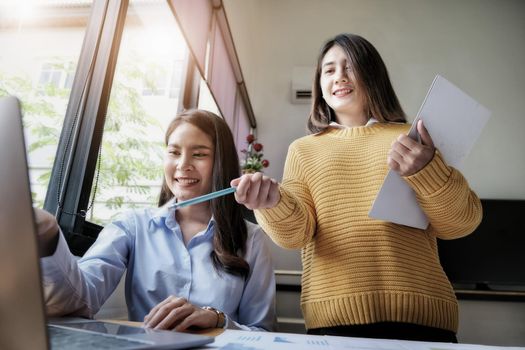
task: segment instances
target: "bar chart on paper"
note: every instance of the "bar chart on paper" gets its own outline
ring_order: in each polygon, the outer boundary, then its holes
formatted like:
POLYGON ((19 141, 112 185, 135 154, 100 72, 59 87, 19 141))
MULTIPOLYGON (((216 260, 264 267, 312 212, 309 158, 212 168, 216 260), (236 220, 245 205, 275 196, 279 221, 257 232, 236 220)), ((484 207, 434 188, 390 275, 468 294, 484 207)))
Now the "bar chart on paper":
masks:
POLYGON ((282 333, 256 332, 249 332, 230 330, 224 331, 224 333, 217 337, 213 345, 223 350, 262 350, 267 349, 286 350, 300 350, 307 349, 318 350, 325 349, 327 350, 332 348, 329 343, 327 337, 319 336, 302 335, 282 333))
POLYGON ((351 350, 480 350, 525 349, 525 348, 488 346, 469 344, 461 344, 439 343, 399 340, 341 337, 283 333, 261 332, 250 332, 235 330, 226 330, 215 338, 215 342, 209 347, 224 350, 264 350, 268 349, 277 350, 351 350))

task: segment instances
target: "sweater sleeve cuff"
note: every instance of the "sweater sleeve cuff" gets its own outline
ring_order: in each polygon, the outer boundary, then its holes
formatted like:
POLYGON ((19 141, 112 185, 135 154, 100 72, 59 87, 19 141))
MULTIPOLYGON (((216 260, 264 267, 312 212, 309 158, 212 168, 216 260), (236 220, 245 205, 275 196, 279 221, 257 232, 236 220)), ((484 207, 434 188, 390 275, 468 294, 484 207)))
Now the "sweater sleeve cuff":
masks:
POLYGON ((258 222, 261 217, 265 222, 270 223, 281 222, 290 217, 295 210, 296 206, 295 202, 287 192, 280 187, 280 193, 281 199, 275 207, 268 209, 257 209, 254 211, 258 222))
POLYGON ((436 149, 433 159, 423 168, 418 172, 412 175, 404 177, 404 178, 413 189, 417 193, 424 196, 429 196, 443 188, 450 177, 452 173, 452 169, 444 161, 440 153, 436 149))

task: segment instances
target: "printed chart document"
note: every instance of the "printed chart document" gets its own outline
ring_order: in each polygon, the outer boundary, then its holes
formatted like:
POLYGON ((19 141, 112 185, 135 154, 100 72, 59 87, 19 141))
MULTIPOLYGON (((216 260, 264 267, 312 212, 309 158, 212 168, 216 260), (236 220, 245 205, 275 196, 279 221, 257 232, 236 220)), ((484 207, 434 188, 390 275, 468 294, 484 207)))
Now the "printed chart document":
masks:
MULTIPOLYGON (((435 146, 440 152, 447 164, 457 169, 461 169, 462 163, 470 151, 490 116, 491 112, 464 92, 441 76, 437 74, 409 131, 409 137, 416 140, 417 136, 416 124, 419 119, 423 120, 425 126, 433 140, 435 146)), ((429 221, 417 202, 415 193, 399 174, 390 169, 369 213, 369 217, 373 218, 422 229, 426 229, 429 221)))
POLYGON ((322 336, 303 334, 279 333, 268 332, 231 330, 225 330, 223 333, 215 337, 215 342, 201 349, 242 350, 265 350, 269 349, 276 350, 362 350, 499 350, 506 350, 525 349, 525 348, 476 345, 469 344, 433 343, 425 342, 400 340, 361 338, 326 336, 322 336))

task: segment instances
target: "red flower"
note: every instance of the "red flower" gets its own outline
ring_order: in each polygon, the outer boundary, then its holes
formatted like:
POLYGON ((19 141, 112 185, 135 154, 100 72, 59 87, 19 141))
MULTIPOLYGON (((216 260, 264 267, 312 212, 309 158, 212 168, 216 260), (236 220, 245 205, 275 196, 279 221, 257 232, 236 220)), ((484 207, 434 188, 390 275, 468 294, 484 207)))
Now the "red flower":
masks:
POLYGON ((244 153, 244 160, 242 160, 240 165, 243 173, 249 173, 262 172, 263 168, 269 167, 269 161, 262 158, 264 153, 260 152, 263 150, 263 145, 257 142, 256 143, 257 139, 254 134, 247 134, 246 139, 248 145, 246 149, 241 150, 242 153, 244 153))

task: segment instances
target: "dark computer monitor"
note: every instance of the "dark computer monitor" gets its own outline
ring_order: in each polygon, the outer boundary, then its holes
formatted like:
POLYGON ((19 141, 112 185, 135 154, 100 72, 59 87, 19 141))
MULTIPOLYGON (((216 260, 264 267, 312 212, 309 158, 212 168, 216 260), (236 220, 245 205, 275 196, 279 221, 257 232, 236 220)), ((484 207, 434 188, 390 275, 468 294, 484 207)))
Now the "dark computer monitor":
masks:
POLYGON ((482 201, 483 211, 483 218, 481 224, 471 235, 455 240, 439 240, 438 244, 440 260, 446 273, 453 284, 467 285, 467 288, 484 289, 514 289, 523 290, 525 286, 525 200, 502 200, 486 199, 482 201))

